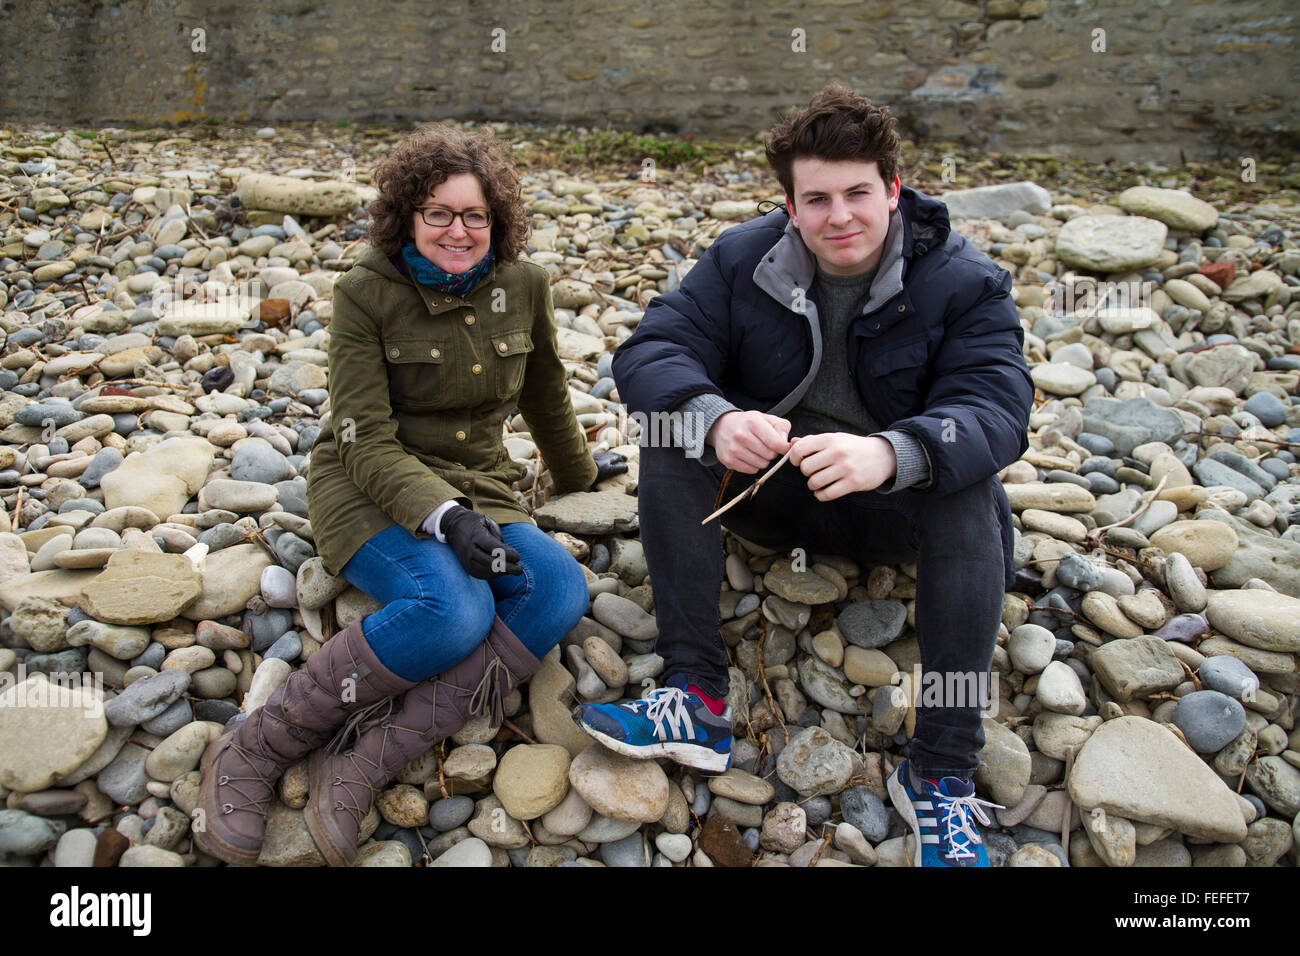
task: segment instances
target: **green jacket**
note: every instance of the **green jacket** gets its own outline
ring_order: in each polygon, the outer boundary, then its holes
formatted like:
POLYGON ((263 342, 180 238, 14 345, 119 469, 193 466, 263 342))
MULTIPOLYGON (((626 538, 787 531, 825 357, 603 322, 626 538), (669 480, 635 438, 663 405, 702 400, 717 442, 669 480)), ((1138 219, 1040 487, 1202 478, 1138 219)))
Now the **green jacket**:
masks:
POLYGON ((336 574, 368 539, 396 523, 420 538, 419 526, 435 508, 452 498, 503 523, 533 522, 509 486, 526 474, 523 466, 510 458, 503 445, 503 422, 518 406, 554 478, 558 493, 589 489, 597 469, 570 401, 565 371, 557 351, 552 299, 546 271, 532 262, 500 263, 464 298, 419 285, 376 249, 369 248, 334 286, 329 351, 330 414, 311 450, 307 495, 313 537, 328 572, 336 574))

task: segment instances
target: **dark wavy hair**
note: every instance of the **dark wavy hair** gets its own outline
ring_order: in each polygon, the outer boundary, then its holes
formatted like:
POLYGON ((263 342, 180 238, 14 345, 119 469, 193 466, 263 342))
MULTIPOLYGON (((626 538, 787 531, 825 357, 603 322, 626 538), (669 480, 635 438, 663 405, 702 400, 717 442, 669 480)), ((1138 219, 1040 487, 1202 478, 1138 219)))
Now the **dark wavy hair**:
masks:
POLYGON ((814 96, 806 109, 791 113, 769 132, 765 142, 765 153, 770 166, 793 205, 794 201, 793 162, 799 158, 815 158, 832 161, 842 160, 875 161, 886 187, 890 186, 898 172, 901 160, 901 142, 895 118, 886 107, 875 107, 869 99, 854 93, 840 84, 830 84, 814 96))
POLYGON ((373 181, 380 195, 367 206, 370 220, 367 236, 370 244, 387 255, 397 255, 404 244, 411 241, 411 218, 417 208, 425 204, 431 191, 457 173, 470 173, 477 177, 493 215, 491 238, 496 257, 503 262, 514 262, 525 251, 529 222, 521 199, 520 174, 506 157, 504 144, 495 141, 490 130, 464 131, 437 124, 421 126, 398 145, 375 170, 373 181))

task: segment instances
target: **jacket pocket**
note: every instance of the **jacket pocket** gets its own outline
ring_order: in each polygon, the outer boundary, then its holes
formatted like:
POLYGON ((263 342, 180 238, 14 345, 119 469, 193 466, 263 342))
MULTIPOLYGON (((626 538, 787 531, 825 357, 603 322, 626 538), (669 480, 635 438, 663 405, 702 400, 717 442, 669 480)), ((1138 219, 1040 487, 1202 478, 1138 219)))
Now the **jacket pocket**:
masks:
MULTIPOLYGON (((916 414, 923 410, 924 400, 929 388, 927 366, 929 355, 926 339, 913 339, 881 351, 869 351, 867 362, 873 388, 889 408, 893 419, 916 414)), ((881 422, 882 427, 887 427, 889 422, 881 422)))
POLYGON ((528 356, 534 347, 529 330, 523 329, 491 335, 492 351, 495 358, 494 367, 494 379, 496 395, 498 399, 510 399, 516 397, 522 389, 524 381, 528 356))
POLYGON ((445 367, 446 344, 422 338, 390 338, 384 340, 383 345, 389 379, 390 400, 394 408, 437 407, 446 403, 448 392, 445 367))

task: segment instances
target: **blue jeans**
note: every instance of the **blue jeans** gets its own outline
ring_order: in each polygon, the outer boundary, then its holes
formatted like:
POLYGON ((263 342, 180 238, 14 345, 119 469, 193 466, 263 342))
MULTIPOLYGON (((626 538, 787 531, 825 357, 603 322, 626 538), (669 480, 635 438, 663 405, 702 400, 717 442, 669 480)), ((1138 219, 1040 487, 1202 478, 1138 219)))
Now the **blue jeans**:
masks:
POLYGON ((397 524, 371 537, 341 569, 343 578, 385 606, 362 620, 363 635, 383 665, 406 680, 418 681, 445 671, 467 657, 485 638, 496 614, 538 659, 574 627, 587 609, 589 600, 585 578, 576 560, 548 535, 529 523, 512 523, 502 527, 505 543, 519 552, 523 575, 504 575, 488 581, 472 577, 464 570, 451 547, 432 538, 417 538, 397 524))

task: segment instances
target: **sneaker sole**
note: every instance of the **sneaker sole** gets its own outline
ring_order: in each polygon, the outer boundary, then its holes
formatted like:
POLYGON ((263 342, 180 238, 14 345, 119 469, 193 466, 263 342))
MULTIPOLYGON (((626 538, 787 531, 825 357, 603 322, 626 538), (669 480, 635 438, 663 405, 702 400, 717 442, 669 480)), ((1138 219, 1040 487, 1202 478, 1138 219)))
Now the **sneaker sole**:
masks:
POLYGON ((668 742, 639 746, 634 746, 610 737, 584 723, 579 724, 585 732, 610 750, 633 759, 651 759, 661 757, 668 757, 681 764, 712 774, 723 774, 730 765, 731 753, 720 754, 697 745, 677 742, 668 742))
POLYGON ((913 805, 907 794, 899 772, 895 772, 887 779, 887 789, 894 807, 901 817, 910 827, 915 839, 915 852, 913 856, 908 856, 909 866, 922 867, 921 858, 922 846, 919 822, 913 805))

